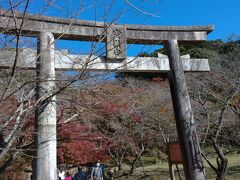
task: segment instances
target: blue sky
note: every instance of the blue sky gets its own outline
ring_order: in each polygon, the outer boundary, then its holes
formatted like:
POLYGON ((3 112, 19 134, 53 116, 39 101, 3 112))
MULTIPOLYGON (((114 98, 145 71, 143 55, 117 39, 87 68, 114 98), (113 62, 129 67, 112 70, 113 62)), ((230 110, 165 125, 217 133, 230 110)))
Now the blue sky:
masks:
POLYGON ((211 24, 215 26, 215 30, 209 35, 209 39, 213 40, 214 39, 221 39, 226 40, 231 33, 240 34, 240 1, 238 0, 203 0, 199 1, 195 0, 163 0, 160 9, 162 16, 161 20, 158 22, 162 22, 168 25, 172 24, 181 25, 204 25, 211 24))
MULTIPOLYGON (((119 23, 134 24, 159 25, 206 25, 211 24, 215 26, 215 30, 209 37, 209 39, 225 39, 232 33, 240 34, 240 0, 234 0, 184 0, 128 0, 131 4, 143 11, 160 17, 149 16, 141 13, 122 0, 115 0, 115 3, 110 0, 62 0, 58 0, 55 7, 45 10, 44 13, 48 15, 64 17, 71 15, 83 8, 75 17, 86 20, 98 20, 100 21, 105 20, 111 21, 118 14, 122 15, 118 19, 117 17, 119 23), (107 10, 107 18, 103 17, 107 10), (105 8, 110 5, 114 5, 108 9, 105 8)), ((39 11, 39 4, 43 6, 41 1, 34 0, 32 4, 38 4, 38 6, 32 6, 31 11, 35 12, 39 11)))
MULTIPOLYGON (((39 13, 50 16, 67 17, 72 17, 84 20, 111 21, 115 19, 117 23, 124 24, 129 24, 162 25, 214 25, 215 29, 209 36, 209 40, 220 39, 226 41, 231 34, 240 34, 240 0, 203 0, 199 1, 195 0, 128 0, 129 3, 123 0, 56 0, 52 6, 45 8, 46 3, 51 0, 46 1, 42 0, 32 0, 30 4, 29 12, 34 13, 39 13), (154 14, 152 15, 146 15, 148 14, 154 14)), ((135 46, 131 45, 128 51, 130 55, 134 55, 138 51, 142 49, 142 46, 135 46)), ((79 42, 71 42, 70 47, 74 50, 79 51, 79 42)), ((58 42, 56 47, 63 48, 68 48, 69 43, 63 42, 58 42)), ((152 51, 158 47, 145 47, 144 51, 152 51)), ((80 43, 80 46, 90 47, 89 43, 80 43)), ((1 6, 5 7, 4 3, 9 2, 6 0, 2 0, 1 6)))

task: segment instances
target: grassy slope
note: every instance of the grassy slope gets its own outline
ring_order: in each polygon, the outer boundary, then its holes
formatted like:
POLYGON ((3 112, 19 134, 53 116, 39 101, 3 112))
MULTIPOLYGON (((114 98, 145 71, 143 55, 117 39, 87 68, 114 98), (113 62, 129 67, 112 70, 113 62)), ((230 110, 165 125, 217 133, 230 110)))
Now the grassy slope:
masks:
MULTIPOLYGON (((123 172, 118 179, 123 180, 127 179, 130 180, 143 180, 141 179, 150 180, 157 180, 161 179, 162 180, 169 179, 168 164, 167 162, 163 162, 155 165, 146 165, 143 170, 143 168, 142 167, 138 167, 136 173, 132 175, 128 175, 129 169, 129 168, 126 164, 123 169, 124 169, 123 172)), ((229 155, 228 158, 229 162, 228 167, 226 179, 231 180, 240 180, 240 154, 235 154, 237 155, 229 155)), ((207 177, 206 179, 210 180, 214 180, 215 178, 215 174, 211 168, 205 162, 205 165, 207 177)), ((183 166, 179 165, 181 175, 183 175, 182 167, 183 166)), ((175 173, 176 179, 179 179, 178 176, 177 172, 175 173)), ((214 160, 213 158, 209 160, 214 163, 215 159, 214 160)))

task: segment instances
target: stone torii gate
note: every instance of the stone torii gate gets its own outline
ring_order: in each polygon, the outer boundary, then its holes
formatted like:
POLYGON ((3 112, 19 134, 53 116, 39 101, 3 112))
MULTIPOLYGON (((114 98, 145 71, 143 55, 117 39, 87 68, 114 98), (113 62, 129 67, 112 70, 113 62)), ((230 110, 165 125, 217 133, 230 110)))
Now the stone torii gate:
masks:
MULTIPOLYGON (((207 34, 213 30, 213 26, 153 26, 131 25, 118 25, 107 23, 57 18, 34 15, 24 15, 16 11, 14 15, 4 10, 0 10, 0 27, 1 33, 10 34, 17 29, 21 29, 21 36, 29 36, 38 38, 38 43, 37 54, 34 52, 29 53, 31 50, 26 51, 23 57, 19 59, 17 66, 23 66, 37 71, 37 99, 41 99, 45 95, 53 90, 54 86, 55 70, 69 70, 73 69, 86 70, 115 70, 124 72, 128 71, 143 72, 169 72, 169 79, 174 110, 179 140, 183 157, 184 169, 186 179, 191 180, 200 180, 205 179, 203 163, 201 156, 201 152, 196 132, 196 127, 193 116, 188 92, 183 70, 190 71, 209 71, 208 62, 206 59, 197 59, 181 58, 179 51, 179 43, 189 43, 203 41, 207 40, 207 34), (75 40, 84 41, 102 41, 106 43, 107 57, 93 57, 92 61, 86 66, 82 66, 74 61, 68 59, 69 56, 62 56, 55 55, 54 44, 55 39, 75 40), (134 58, 126 56, 126 44, 144 44, 148 45, 163 44, 169 58, 134 58), (107 62, 108 59, 115 60, 119 60, 119 62, 107 62), (36 66, 33 62, 33 57, 37 58, 36 66), (43 79, 48 81, 41 81, 43 79)), ((57 179, 56 140, 56 99, 54 95, 47 103, 43 102, 37 107, 36 114, 35 126, 37 134, 35 141, 37 151, 36 156, 36 161, 34 167, 34 179, 40 180, 45 179, 57 179)), ((11 55, 9 55, 9 62, 1 61, 0 66, 5 68, 11 66, 11 55)), ((83 57, 81 60, 88 59, 83 57)), ((74 54, 70 56, 74 58, 74 54)))

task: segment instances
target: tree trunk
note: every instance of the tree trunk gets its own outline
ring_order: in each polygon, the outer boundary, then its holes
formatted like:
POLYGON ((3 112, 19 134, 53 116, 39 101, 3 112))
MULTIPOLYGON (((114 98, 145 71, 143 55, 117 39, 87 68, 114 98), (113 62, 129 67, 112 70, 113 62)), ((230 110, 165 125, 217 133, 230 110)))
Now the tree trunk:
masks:
POLYGON ((141 157, 144 151, 144 149, 142 149, 140 153, 136 155, 136 156, 131 166, 130 174, 133 174, 135 172, 136 168, 136 164, 137 162, 141 157))
POLYGON ((135 172, 136 168, 136 163, 139 158, 138 155, 137 155, 133 161, 131 167, 130 174, 133 174, 135 172))
POLYGON ((216 153, 218 156, 217 161, 216 159, 217 163, 217 167, 218 166, 217 170, 216 174, 217 172, 217 176, 216 180, 225 180, 225 176, 227 168, 228 160, 225 156, 223 152, 219 146, 218 145, 215 139, 214 141, 213 139, 212 143, 216 153))
POLYGON ((120 163, 117 164, 118 168, 118 172, 122 170, 122 164, 120 163))
POLYGON ((228 162, 228 159, 226 158, 221 158, 220 160, 220 158, 217 160, 219 164, 218 167, 217 176, 216 180, 226 180, 225 175, 226 175, 226 171, 228 162))

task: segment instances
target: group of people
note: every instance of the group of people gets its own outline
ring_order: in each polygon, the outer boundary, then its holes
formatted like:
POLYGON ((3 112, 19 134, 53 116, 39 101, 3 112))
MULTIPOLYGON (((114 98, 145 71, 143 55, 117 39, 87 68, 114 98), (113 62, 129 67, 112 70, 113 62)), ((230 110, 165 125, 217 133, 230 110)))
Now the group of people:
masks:
POLYGON ((65 173, 65 171, 60 172, 60 170, 58 174, 59 180, 87 180, 87 176, 86 176, 85 172, 83 172, 81 167, 78 167, 78 172, 72 177, 68 171, 65 173))
MULTIPOLYGON (((98 160, 96 164, 92 167, 90 178, 90 180, 106 180, 105 173, 105 168, 107 167, 98 160)), ((72 177, 69 172, 67 172, 65 173, 64 171, 60 172, 60 171, 58 172, 59 180, 87 180, 88 178, 87 173, 83 171, 83 167, 78 167, 78 172, 72 177)), ((111 174, 110 172, 110 179, 112 179, 111 174)))

